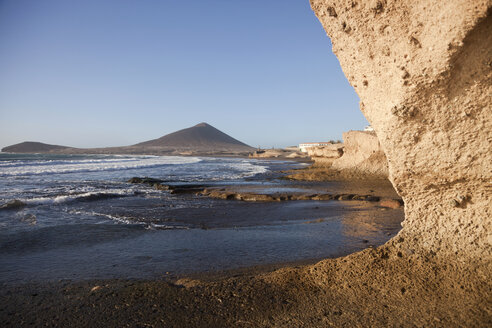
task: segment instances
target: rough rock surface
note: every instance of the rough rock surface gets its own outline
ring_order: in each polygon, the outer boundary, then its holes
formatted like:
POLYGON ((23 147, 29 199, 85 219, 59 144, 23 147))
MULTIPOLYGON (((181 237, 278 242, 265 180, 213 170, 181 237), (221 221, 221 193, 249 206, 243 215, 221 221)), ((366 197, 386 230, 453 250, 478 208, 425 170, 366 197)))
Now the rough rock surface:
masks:
POLYGON ((263 150, 257 150, 249 154, 250 159, 251 158, 307 158, 308 156, 304 153, 302 153, 297 151, 293 151, 285 149, 265 149, 263 150))
POLYGON ((342 157, 334 161, 332 165, 332 169, 357 172, 357 173, 384 177, 388 177, 388 169, 387 160, 376 135, 374 132, 361 131, 351 131, 343 133, 344 147, 344 152, 342 157))
POLYGON ((344 144, 342 143, 331 144, 331 145, 311 147, 306 149, 307 153, 315 163, 317 165, 321 165, 330 166, 334 161, 342 156, 344 152, 344 144))
POLYGON ((342 143, 335 143, 337 144, 333 144, 324 146, 319 146, 307 148, 306 151, 309 156, 318 157, 338 158, 342 156, 343 154, 344 144, 342 143))
POLYGON ((406 2, 386 0, 358 1, 326 0, 311 0, 311 5, 332 41, 333 48, 349 81, 360 97, 361 110, 374 128, 388 159, 390 179, 404 200, 406 217, 403 228, 398 237, 405 240, 405 246, 411 251, 421 251, 465 259, 470 257, 490 263, 491 256, 492 228, 491 188, 492 174, 492 26, 491 0, 461 0, 441 1, 419 0, 406 2))

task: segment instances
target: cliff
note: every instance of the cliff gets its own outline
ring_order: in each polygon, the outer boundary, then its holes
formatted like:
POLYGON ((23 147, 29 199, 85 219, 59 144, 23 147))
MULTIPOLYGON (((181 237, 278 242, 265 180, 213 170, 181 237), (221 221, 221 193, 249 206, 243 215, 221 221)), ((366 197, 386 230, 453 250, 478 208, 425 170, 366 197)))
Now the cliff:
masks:
POLYGON ((376 135, 374 132, 361 131, 351 131, 343 133, 344 147, 343 156, 333 162, 332 167, 334 169, 342 171, 348 171, 354 175, 369 176, 374 176, 384 178, 388 176, 388 169, 387 160, 376 135))
POLYGON ((315 163, 318 166, 331 166, 334 161, 342 156, 344 151, 344 144, 340 143, 335 143, 337 144, 333 144, 325 146, 319 146, 307 148, 307 153, 315 163))
POLYGON ((332 41, 333 48, 348 79, 360 97, 360 108, 377 133, 381 146, 388 158, 390 179, 405 203, 405 219, 402 231, 394 240, 406 240, 400 247, 410 252, 420 251, 466 258, 472 257, 490 261, 491 254, 492 209, 490 199, 492 175, 492 64, 492 31, 491 2, 483 0, 458 0, 438 2, 423 0, 408 2, 386 1, 368 1, 312 0, 311 5, 332 41))

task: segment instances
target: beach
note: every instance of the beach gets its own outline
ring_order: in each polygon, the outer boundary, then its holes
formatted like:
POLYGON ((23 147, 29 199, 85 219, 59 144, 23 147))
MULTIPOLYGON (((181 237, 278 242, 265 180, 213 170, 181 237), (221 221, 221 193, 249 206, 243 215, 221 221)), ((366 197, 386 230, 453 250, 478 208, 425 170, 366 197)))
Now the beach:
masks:
MULTIPOLYGON (((319 177, 320 171, 295 162, 265 160, 255 164, 268 167, 268 172, 249 174, 246 180, 185 183, 178 184, 153 178, 120 178, 122 187, 139 189, 135 196, 72 201, 68 206, 89 206, 95 211, 110 207, 112 212, 105 212, 121 221, 89 225, 88 235, 80 225, 51 226, 47 222, 44 231, 57 231, 33 243, 25 229, 2 244, 2 280, 0 316, 5 327, 41 326, 102 327, 235 327, 404 326, 480 326, 491 319, 487 311, 491 304, 482 292, 489 283, 484 267, 460 265, 429 253, 424 255, 402 247, 404 239, 396 237, 386 242, 398 233, 403 216, 402 208, 385 207, 383 201, 398 198, 389 182, 381 179, 350 179, 325 170, 330 179, 319 177), (156 221, 157 213, 171 210, 180 220, 156 221), (134 208, 125 218, 133 222, 122 222, 122 213, 115 211, 122 200, 125 209, 134 208), (185 207, 151 206, 157 200, 161 206, 165 194, 167 201, 185 207), (143 191, 158 198, 138 199, 143 191), (152 212, 154 219, 144 220, 152 212), (194 209, 189 203, 202 205, 194 209), (199 221, 205 215, 212 219, 199 221)), ((38 208, 26 206, 28 211, 38 208)))
POLYGON ((4 326, 19 327, 26 326, 95 327, 335 327, 399 326, 404 327, 487 327, 490 323, 490 299, 484 286, 490 286, 486 269, 478 265, 457 265, 431 255, 423 256, 393 252, 390 246, 377 249, 370 249, 338 259, 329 259, 310 265, 291 265, 283 268, 260 267, 211 275, 199 274, 172 280, 161 279, 147 280, 90 280, 75 282, 63 280, 44 284, 26 284, 19 286, 3 286, 0 293, 2 301, 0 312, 4 326))
MULTIPOLYGON (((73 290, 75 299, 84 302, 86 287, 93 291, 125 290, 130 286, 147 289, 162 289, 162 293, 187 293, 187 287, 206 284, 206 290, 214 290, 228 279, 236 279, 241 284, 273 270, 315 263, 327 257, 338 257, 383 244, 398 232, 404 211, 380 206, 380 199, 397 196, 389 183, 379 183, 370 188, 370 182, 358 183, 358 195, 348 181, 298 181, 287 178, 289 171, 307 166, 297 161, 178 157, 172 158, 148 157, 112 157, 97 155, 67 158, 60 155, 30 158, 23 155, 21 159, 6 158, 2 164, 5 195, 2 217, 2 241, 0 254, 2 291, 2 320, 8 326, 28 325, 29 320, 47 320, 51 325, 93 326, 85 321, 98 316, 94 314, 81 314, 85 320, 78 322, 75 308, 87 310, 84 304, 69 306, 63 291, 73 290), (222 199, 211 196, 212 191, 236 196, 222 199), (50 310, 60 314, 50 319, 40 314, 50 310), (39 298, 27 300, 22 295, 39 298), (128 178, 137 174, 146 176, 128 178), (57 306, 65 303, 63 310, 57 306)), ((123 302, 118 293, 100 297, 99 304, 123 302)), ((248 287, 251 293, 261 290, 255 284, 248 287)), ((186 296, 182 296, 182 306, 189 306, 186 296)), ((162 305, 175 300, 174 296, 162 301, 162 305)), ((172 326, 187 322, 172 320, 172 326)), ((101 324, 102 325, 117 326, 117 322, 101 324)))

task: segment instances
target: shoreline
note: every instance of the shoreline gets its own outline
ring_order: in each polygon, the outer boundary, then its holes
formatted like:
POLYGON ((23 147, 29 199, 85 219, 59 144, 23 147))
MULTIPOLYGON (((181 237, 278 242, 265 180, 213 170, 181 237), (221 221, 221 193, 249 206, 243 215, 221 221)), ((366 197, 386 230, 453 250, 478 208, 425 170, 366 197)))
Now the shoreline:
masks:
POLYGON ((178 277, 175 281, 126 279, 90 280, 77 282, 63 281, 45 284, 29 284, 15 287, 3 286, 0 296, 2 300, 0 316, 6 327, 41 326, 39 325, 82 327, 119 327, 124 322, 131 326, 150 327, 170 326, 175 327, 254 327, 385 326, 420 327, 485 326, 492 320, 488 311, 492 302, 484 300, 483 289, 491 284, 486 277, 470 280, 467 275, 473 272, 485 273, 478 263, 470 266, 453 264, 434 255, 397 254, 385 245, 375 249, 369 249, 340 258, 322 260, 314 264, 292 265, 276 269, 256 268, 209 275, 178 277))
MULTIPOLYGON (((59 237, 46 235, 51 230, 46 228, 19 235, 5 236, 4 243, 6 247, 2 253, 4 266, 2 281, 12 283, 33 280, 41 283, 67 277, 72 279, 74 283, 79 279, 123 279, 127 277, 139 279, 159 279, 162 273, 214 276, 218 271, 222 277, 228 270, 254 271, 261 267, 261 271, 267 271, 287 266, 314 262, 322 259, 346 255, 369 246, 381 245, 400 229, 400 223, 403 217, 402 210, 386 210, 379 207, 379 202, 347 195, 328 194, 327 192, 340 189, 342 184, 298 182, 281 179, 286 168, 300 167, 295 160, 284 163, 269 164, 270 170, 253 178, 246 178, 245 183, 228 182, 204 184, 174 182, 150 178, 131 178, 126 182, 149 185, 136 188, 157 195, 164 194, 180 202, 195 202, 208 205, 187 210, 165 205, 159 212, 161 216, 171 218, 169 226, 189 227, 188 232, 178 229, 159 228, 151 223, 140 225, 97 225, 80 234, 70 225, 56 230, 59 237), (50 238, 49 247, 23 246, 24 253, 15 254, 16 244, 23 239, 34 240, 50 238), (234 193, 242 197, 222 199, 206 194, 204 188, 234 193), (120 249, 119 253, 111 253, 111 246, 107 252, 97 238, 101 234, 110 238, 112 247, 120 249), (90 267, 84 267, 72 261, 69 256, 78 258, 80 263, 90 261, 91 256, 96 256, 90 267), (214 250, 214 254, 206 263, 201 261, 209 249, 214 250), (266 194, 276 198, 272 203, 258 197, 266 194), (56 261, 44 260, 47 256, 55 256, 56 261), (152 249, 166 250, 167 254, 160 254, 152 249), (37 267, 28 268, 29 263, 38 263, 37 267), (199 216, 211 216, 206 221, 199 216), (71 242, 67 242, 67 234, 71 236, 71 242), (184 238, 191 242, 179 242, 184 238), (66 244, 72 248, 65 251, 66 244), (277 246, 269 246, 269 241, 277 246), (244 254, 240 258, 234 254, 244 254), (293 242, 299 246, 292 247, 293 242)), ((157 200, 144 204, 158 210, 167 201, 157 200)), ((111 204, 124 208, 128 201, 116 197, 111 204)), ((5 211, 15 211, 19 206, 5 206, 5 211)), ((376 190, 365 190, 366 195, 383 192, 376 190)), ((118 218, 119 212, 112 212, 106 212, 118 218)), ((381 189, 388 188, 394 193, 389 183, 381 189)), ((28 211, 32 208, 26 205, 28 211)))
MULTIPOLYGON (((130 326, 149 327, 243 327, 396 326, 410 327, 421 326, 481 326, 492 321, 487 309, 492 305, 483 294, 492 287, 487 277, 487 266, 454 263, 433 254, 420 254, 399 246, 403 238, 397 236, 382 246, 363 250, 346 256, 265 264, 225 270, 169 275, 151 279, 107 279, 63 280, 16 284, 3 284, 0 293, 0 318, 6 327, 40 326, 103 327, 120 327, 124 322, 130 326)), ((372 180, 362 181, 334 181, 331 188, 366 189, 372 180)), ((391 183, 379 183, 371 190, 376 193, 391 183)))

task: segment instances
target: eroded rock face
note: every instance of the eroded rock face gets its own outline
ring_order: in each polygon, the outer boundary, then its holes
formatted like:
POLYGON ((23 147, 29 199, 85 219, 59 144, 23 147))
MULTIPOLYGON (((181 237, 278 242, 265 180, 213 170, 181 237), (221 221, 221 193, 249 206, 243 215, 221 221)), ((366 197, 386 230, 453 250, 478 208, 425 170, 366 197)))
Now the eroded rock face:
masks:
POLYGON ((454 0, 444 1, 418 0, 405 2, 386 0, 311 0, 311 5, 333 43, 333 52, 337 55, 346 76, 360 97, 361 110, 374 128, 388 159, 390 178, 397 191, 404 199, 406 217, 402 231, 395 239, 404 240, 405 247, 415 251, 434 252, 439 255, 470 256, 483 260, 491 258, 492 202, 492 33, 491 0, 454 0))
POLYGON ((315 163, 316 165, 321 166, 331 166, 334 161, 342 156, 344 152, 344 144, 340 143, 335 143, 337 144, 332 144, 324 146, 318 146, 307 148, 306 151, 307 153, 315 163))
POLYGON ((352 171, 361 175, 375 176, 385 178, 388 176, 388 168, 386 156, 375 133, 366 131, 350 131, 343 133, 344 147, 344 152, 342 157, 334 161, 331 168, 338 170, 352 171))

